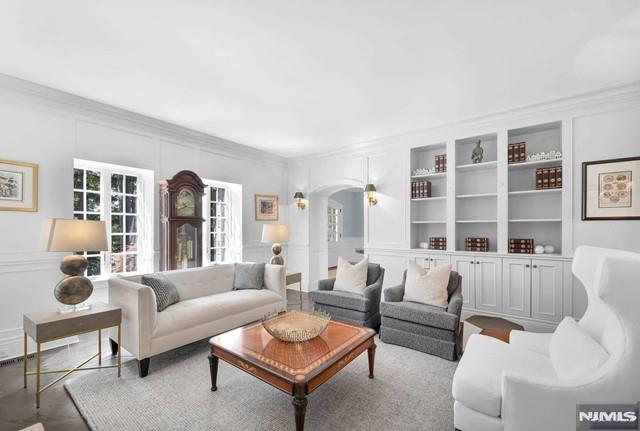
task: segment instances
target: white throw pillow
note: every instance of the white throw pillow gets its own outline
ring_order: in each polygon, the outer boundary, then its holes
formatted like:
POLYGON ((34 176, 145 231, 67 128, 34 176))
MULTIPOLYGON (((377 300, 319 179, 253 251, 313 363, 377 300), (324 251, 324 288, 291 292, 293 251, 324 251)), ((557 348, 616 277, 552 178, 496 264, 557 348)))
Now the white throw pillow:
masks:
POLYGON ((571 317, 567 316, 562 321, 557 327, 550 340, 549 353, 552 364, 556 373, 560 379, 571 379, 583 376, 589 376, 605 363, 609 359, 609 355, 603 347, 596 341, 571 317))
POLYGON ((367 286, 368 257, 353 265, 349 261, 343 257, 339 257, 338 260, 336 279, 334 286, 334 290, 346 291, 363 295, 364 291, 367 286))
POLYGON ((408 266, 403 300, 427 304, 442 307, 447 307, 448 303, 448 295, 447 288, 449 281, 451 270, 451 265, 441 265, 428 270, 410 260, 408 266))

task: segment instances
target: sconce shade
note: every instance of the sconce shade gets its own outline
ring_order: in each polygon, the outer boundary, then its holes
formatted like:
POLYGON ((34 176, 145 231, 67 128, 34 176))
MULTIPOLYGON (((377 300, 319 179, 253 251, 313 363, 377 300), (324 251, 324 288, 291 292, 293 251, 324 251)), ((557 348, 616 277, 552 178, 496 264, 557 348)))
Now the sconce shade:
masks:
POLYGON ((366 184, 364 191, 365 192, 375 192, 376 190, 375 186, 372 184, 366 184))
POLYGON ((283 224, 264 224, 263 227, 261 243, 276 243, 287 242, 289 239, 289 235, 288 226, 283 224))
POLYGON ((97 251, 109 251, 106 230, 106 225, 104 221, 95 221, 68 219, 50 219, 44 230, 44 247, 46 251, 53 252, 97 251))
POLYGON ((304 196, 302 192, 299 191, 294 194, 294 199, 304 199, 304 196))

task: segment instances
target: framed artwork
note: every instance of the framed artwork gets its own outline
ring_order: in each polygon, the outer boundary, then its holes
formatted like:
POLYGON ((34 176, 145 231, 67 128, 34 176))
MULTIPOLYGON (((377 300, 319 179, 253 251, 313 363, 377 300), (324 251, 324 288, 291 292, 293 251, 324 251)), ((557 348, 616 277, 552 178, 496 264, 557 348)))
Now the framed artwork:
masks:
POLYGON ((636 190, 635 184, 640 178, 640 157, 624 158, 586 162, 582 162, 582 220, 640 220, 640 189, 636 190))
POLYGON ((38 177, 38 165, 34 164, 14 161, 0 160, 0 210, 5 211, 24 211, 33 212, 37 211, 38 177))
POLYGON ((279 200, 278 196, 274 195, 261 195, 255 194, 255 221, 278 221, 279 217, 279 200))

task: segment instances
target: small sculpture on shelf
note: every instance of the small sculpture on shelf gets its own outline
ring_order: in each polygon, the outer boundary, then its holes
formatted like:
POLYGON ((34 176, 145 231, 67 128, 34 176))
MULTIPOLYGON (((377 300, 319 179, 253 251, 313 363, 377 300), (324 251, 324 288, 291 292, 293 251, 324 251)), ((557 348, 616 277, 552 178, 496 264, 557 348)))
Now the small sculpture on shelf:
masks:
POLYGON ((483 154, 484 150, 481 146, 481 140, 478 140, 475 147, 473 149, 471 155, 471 159, 474 164, 481 163, 483 159, 483 154))

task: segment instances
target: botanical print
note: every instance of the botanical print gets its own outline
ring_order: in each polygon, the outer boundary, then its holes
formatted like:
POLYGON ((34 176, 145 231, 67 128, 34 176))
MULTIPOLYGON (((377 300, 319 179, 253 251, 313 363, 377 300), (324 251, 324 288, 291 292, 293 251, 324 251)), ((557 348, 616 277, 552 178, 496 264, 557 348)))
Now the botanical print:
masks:
POLYGON ((23 174, 19 172, 15 172, 3 170, 0 170, 0 200, 23 201, 23 174))
POLYGON ((620 171, 616 172, 606 172, 598 174, 598 208, 628 208, 632 207, 632 189, 631 187, 632 171, 620 171))

